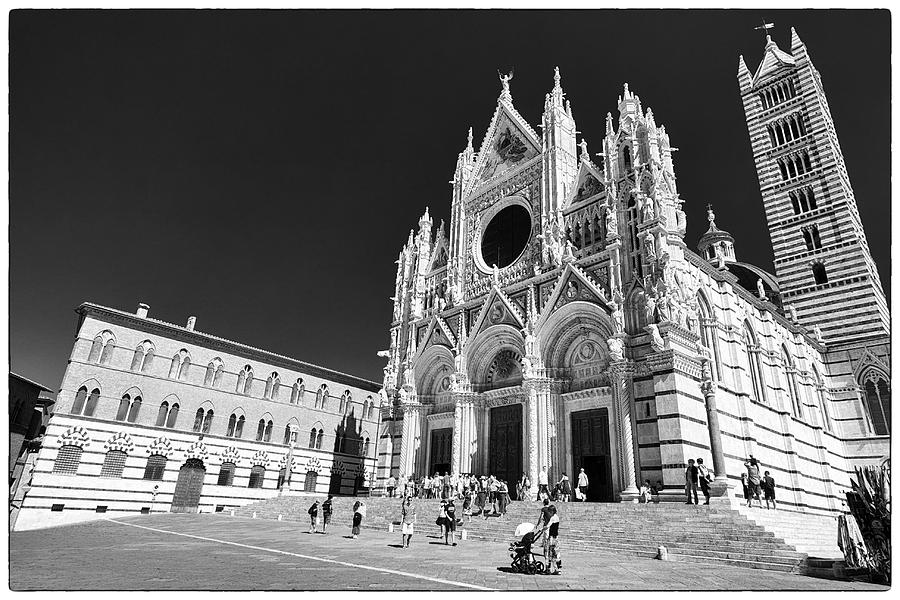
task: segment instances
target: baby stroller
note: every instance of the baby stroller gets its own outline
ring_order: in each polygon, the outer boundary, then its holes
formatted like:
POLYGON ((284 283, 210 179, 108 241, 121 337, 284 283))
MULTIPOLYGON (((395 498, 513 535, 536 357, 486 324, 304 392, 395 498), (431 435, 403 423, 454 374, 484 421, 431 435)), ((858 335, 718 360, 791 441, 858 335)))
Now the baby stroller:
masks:
POLYGON ((515 572, 529 574, 540 574, 544 572, 544 564, 540 561, 535 559, 532 549, 536 534, 533 530, 533 525, 529 523, 522 523, 516 529, 515 534, 517 538, 522 538, 518 541, 513 541, 510 545, 509 550, 512 561, 511 566, 515 572))

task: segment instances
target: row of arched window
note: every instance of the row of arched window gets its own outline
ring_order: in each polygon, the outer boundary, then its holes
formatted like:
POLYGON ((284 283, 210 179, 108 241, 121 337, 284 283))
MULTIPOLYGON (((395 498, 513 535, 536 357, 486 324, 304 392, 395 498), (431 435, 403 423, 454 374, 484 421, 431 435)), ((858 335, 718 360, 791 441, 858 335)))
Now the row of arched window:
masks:
MULTIPOLYGON (((748 374, 751 386, 751 399, 765 404, 769 401, 764 370, 760 355, 764 352, 750 323, 745 320, 742 333, 743 351, 741 355, 744 368, 748 374)), ((711 358, 711 374, 714 380, 722 380, 722 372, 716 320, 705 297, 701 294, 699 298, 699 314, 701 329, 700 343, 706 348, 711 358)), ((792 415, 802 420, 807 420, 797 381, 797 371, 790 353, 783 344, 781 350, 781 369, 785 380, 783 386, 778 368, 773 370, 776 386, 787 391, 787 405, 792 415)), ((812 368, 816 397, 822 424, 826 431, 831 431, 831 418, 829 412, 825 386, 817 368, 814 364, 812 368)))
MULTIPOLYGON (((56 474, 76 475, 79 467, 83 449, 76 445, 64 445, 59 449, 52 471, 56 474)), ((100 474, 100 478, 122 478, 127 455, 123 450, 113 449, 108 451, 105 455, 100 474)), ((161 481, 165 473, 167 458, 159 454, 153 454, 146 459, 143 480, 161 481)), ((235 462, 224 462, 220 467, 216 485, 225 486, 232 486, 236 469, 235 462)), ((262 488, 265 478, 266 468, 261 465, 252 465, 250 471, 247 488, 262 488)), ((317 471, 308 471, 304 485, 304 491, 315 491, 317 476, 317 471)), ((283 484, 285 476, 285 468, 279 470, 277 488, 283 484)))
POLYGON ((782 177, 786 181, 790 179, 804 174, 811 171, 812 167, 810 157, 806 149, 802 151, 781 157, 777 160, 782 177))
MULTIPOLYGON (((109 363, 116 339, 111 331, 105 330, 96 336, 89 351, 88 362, 105 365, 109 363)), ((136 372, 147 373, 152 366, 155 356, 155 345, 149 340, 145 340, 135 348, 130 369, 136 372)), ((182 349, 172 357, 167 377, 180 381, 187 381, 192 364, 190 354, 187 349, 182 349)), ((224 362, 218 356, 207 364, 203 386, 217 388, 221 386, 225 370, 224 362)), ((245 395, 251 395, 255 378, 252 366, 246 365, 238 373, 234 392, 245 395)), ((279 374, 273 371, 266 380, 263 395, 263 399, 278 400, 282 386, 279 374)), ((292 385, 289 403, 301 405, 305 392, 304 378, 298 378, 292 385)), ((327 385, 322 384, 316 392, 315 407, 325 409, 329 397, 327 385)), ((364 400, 362 418, 371 419, 374 415, 374 402, 371 396, 364 400)), ((346 398, 341 398, 340 412, 344 413, 349 410, 350 391, 344 391, 346 398)))
POLYGON ((803 121, 802 116, 798 111, 772 122, 767 125, 767 130, 769 135, 771 147, 775 147, 795 140, 806 134, 806 130, 803 121))
POLYGON ((796 96, 796 88, 795 90, 793 79, 788 79, 774 84, 763 90, 759 93, 759 97, 762 104, 763 109, 767 109, 784 102, 796 96))
POLYGON ((796 215, 815 210, 817 207, 815 196, 813 190, 809 186, 804 188, 799 188, 790 192, 789 195, 794 213, 796 215))
POLYGON ((587 247, 603 242, 606 235, 605 224, 597 215, 592 218, 587 218, 583 221, 576 222, 573 226, 567 227, 565 231, 566 239, 572 242, 577 249, 581 249, 587 247))

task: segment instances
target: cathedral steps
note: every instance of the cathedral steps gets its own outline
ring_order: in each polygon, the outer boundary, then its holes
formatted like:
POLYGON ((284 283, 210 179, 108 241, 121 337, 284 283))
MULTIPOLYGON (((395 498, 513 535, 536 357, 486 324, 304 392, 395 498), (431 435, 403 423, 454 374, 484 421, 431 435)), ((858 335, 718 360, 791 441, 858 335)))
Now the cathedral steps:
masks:
MULTIPOLYGON (((656 557, 658 546, 666 546, 669 560, 739 566, 757 569, 820 574, 825 570, 813 566, 807 559, 809 553, 786 541, 771 525, 765 527, 741 512, 726 506, 692 506, 675 504, 577 503, 556 503, 562 523, 561 535, 564 551, 615 553, 650 558, 656 557)), ((463 517, 460 503, 456 515, 464 520, 457 533, 465 528, 468 539, 509 543, 514 539, 513 531, 520 522, 536 522, 541 505, 535 502, 513 502, 504 517, 472 517, 470 522, 463 517)), ((235 515, 240 516, 297 521, 302 528, 308 524, 307 510, 313 501, 312 497, 287 495, 245 506, 235 510, 235 515)), ((363 527, 386 530, 392 522, 397 530, 400 516, 400 498, 362 498, 368 508, 363 527)), ((417 535, 436 536, 440 532, 435 520, 439 511, 439 499, 417 500, 417 535)), ((337 497, 333 499, 334 511, 332 527, 342 529, 350 526, 354 497, 337 497)), ((792 516, 769 517, 772 524, 777 520, 781 531, 789 531, 799 520, 792 516)), ((796 539, 806 541, 805 534, 796 531, 796 539)))
POLYGON ((770 510, 740 506, 738 512, 767 530, 782 538, 788 543, 810 556, 825 559, 843 560, 843 555, 837 544, 837 517, 832 517, 781 510, 770 510))

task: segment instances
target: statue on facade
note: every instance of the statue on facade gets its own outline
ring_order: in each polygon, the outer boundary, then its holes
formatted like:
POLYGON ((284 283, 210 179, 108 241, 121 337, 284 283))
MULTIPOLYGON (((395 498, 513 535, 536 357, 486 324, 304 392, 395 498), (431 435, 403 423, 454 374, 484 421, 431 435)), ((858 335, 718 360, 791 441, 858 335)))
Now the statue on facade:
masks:
POLYGON ((656 324, 650 324, 644 328, 650 335, 650 342, 651 346, 655 352, 659 352, 665 349, 665 343, 656 324))
POLYGON ((571 240, 567 240, 565 244, 565 248, 564 253, 562 257, 562 263, 564 264, 575 261, 574 253, 575 247, 571 240))
POLYGON ((798 321, 798 317, 796 309, 794 305, 789 305, 788 307, 788 311, 790 316, 790 320, 795 323, 799 322, 798 321))
POLYGON ((618 337, 613 337, 607 340, 607 344, 610 354, 611 361, 620 361, 624 360, 624 345, 622 339, 618 337))
POLYGON ((824 339, 820 326, 816 323, 813 328, 814 335, 816 340, 820 343, 824 343, 824 339))
POLYGON ((605 215, 606 223, 607 236, 617 235, 618 231, 617 218, 615 206, 611 203, 607 206, 605 215))
POLYGON ((507 74, 503 74, 498 69, 499 80, 500 78, 503 93, 508 94, 510 93, 509 81, 513 79, 514 74, 514 70, 512 70, 507 74))
POLYGON ((656 259, 655 239, 652 233, 648 231, 644 237, 645 247, 648 257, 651 261, 656 259))
POLYGON ((621 304, 614 300, 610 302, 611 310, 612 308, 611 315, 614 329, 614 333, 624 333, 624 316, 621 304))
POLYGON ((762 279, 758 278, 756 283, 758 296, 762 300, 766 300, 766 295, 762 279))
POLYGON ((404 376, 404 382, 403 389, 414 390, 415 388, 414 370, 409 360, 405 362, 404 376))

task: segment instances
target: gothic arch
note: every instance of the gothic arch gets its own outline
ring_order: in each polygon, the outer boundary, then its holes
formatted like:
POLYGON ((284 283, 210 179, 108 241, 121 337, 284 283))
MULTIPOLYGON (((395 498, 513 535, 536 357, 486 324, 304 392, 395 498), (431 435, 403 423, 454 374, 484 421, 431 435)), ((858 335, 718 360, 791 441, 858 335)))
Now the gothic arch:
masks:
POLYGON ((537 334, 545 368, 568 368, 567 360, 571 358, 570 353, 574 350, 573 341, 577 346, 578 338, 587 336, 597 341, 607 356, 606 340, 611 337, 614 329, 609 315, 596 305, 587 302, 575 301, 564 306, 552 314, 541 324, 537 334))
POLYGON ((423 396, 431 396, 449 391, 449 384, 446 378, 451 377, 455 371, 454 358, 449 349, 440 345, 433 345, 426 349, 418 358, 414 367, 416 393, 423 396))
POLYGON ((521 332, 510 325, 504 324, 499 324, 487 328, 481 332, 473 339, 469 341, 466 348, 469 377, 471 382, 475 385, 484 384, 487 380, 488 372, 495 357, 503 350, 511 350, 519 356, 524 355, 524 340, 521 332))

